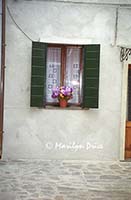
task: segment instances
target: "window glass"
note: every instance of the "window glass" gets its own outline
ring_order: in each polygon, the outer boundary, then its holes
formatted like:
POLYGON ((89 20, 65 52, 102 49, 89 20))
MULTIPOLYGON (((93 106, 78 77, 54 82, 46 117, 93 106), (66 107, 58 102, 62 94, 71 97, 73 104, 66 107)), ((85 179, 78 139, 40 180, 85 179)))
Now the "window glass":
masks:
POLYGON ((47 61, 46 78, 46 102, 57 102, 57 99, 54 99, 51 97, 52 93, 52 89, 55 88, 55 87, 60 85, 60 77, 61 61, 61 48, 49 47, 47 51, 47 61))
POLYGON ((73 98, 68 102, 73 103, 79 103, 80 101, 80 55, 81 49, 77 47, 67 47, 66 54, 66 61, 65 78, 65 85, 67 86, 71 86, 73 89, 73 98))

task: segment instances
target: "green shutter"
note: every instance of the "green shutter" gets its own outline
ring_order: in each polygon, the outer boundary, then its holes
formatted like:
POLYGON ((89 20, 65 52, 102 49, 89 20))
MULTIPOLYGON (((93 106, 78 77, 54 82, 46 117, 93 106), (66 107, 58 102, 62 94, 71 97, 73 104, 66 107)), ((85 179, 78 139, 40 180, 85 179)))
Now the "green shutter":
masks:
POLYGON ((32 64, 31 81, 31 106, 34 107, 43 107, 45 102, 45 91, 46 73, 46 56, 47 44, 38 42, 32 42, 32 64))
POLYGON ((100 45, 88 45, 84 47, 84 62, 83 79, 83 107, 86 108, 98 108, 99 92, 99 70, 100 52, 100 45))

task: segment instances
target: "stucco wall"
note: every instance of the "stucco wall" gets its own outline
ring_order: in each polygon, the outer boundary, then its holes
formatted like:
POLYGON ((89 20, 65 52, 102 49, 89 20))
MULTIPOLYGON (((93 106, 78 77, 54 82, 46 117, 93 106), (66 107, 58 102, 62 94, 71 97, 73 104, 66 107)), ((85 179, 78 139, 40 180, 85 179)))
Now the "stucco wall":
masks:
POLYGON ((43 1, 14 1, 8 0, 7 3, 11 13, 16 22, 29 37, 33 40, 39 40, 43 42, 69 43, 78 44, 83 44, 96 43, 101 44, 100 75, 100 108, 95 110, 54 110, 30 108, 30 90, 31 68, 31 41, 16 27, 7 10, 6 35, 6 67, 5 108, 4 137, 3 158, 8 159, 31 158, 54 159, 89 159, 106 160, 119 159, 120 116, 121 98, 121 88, 122 66, 119 60, 119 47, 116 45, 128 39, 128 30, 123 36, 122 29, 123 12, 127 13, 128 22, 129 24, 130 12, 125 8, 119 10, 119 20, 117 36, 117 41, 115 32, 116 16, 116 7, 108 7, 84 4, 79 4, 43 1))

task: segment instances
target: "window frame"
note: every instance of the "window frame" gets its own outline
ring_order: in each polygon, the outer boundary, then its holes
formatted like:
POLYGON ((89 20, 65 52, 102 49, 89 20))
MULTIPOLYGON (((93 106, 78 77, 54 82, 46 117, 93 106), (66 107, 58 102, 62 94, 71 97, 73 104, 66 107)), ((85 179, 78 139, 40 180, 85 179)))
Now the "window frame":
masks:
MULTIPOLYGON (((47 48, 47 49, 50 48, 61 48, 61 65, 60 80, 60 84, 61 86, 64 85, 65 72, 66 68, 66 64, 67 52, 66 53, 67 48, 80 48, 80 75, 79 73, 80 77, 80 82, 79 89, 80 87, 79 102, 77 103, 72 103, 68 102, 68 105, 71 106, 81 106, 82 102, 82 84, 83 80, 82 82, 83 72, 83 45, 79 45, 65 44, 64 44, 48 43, 47 48)), ((46 106, 50 105, 55 106, 59 105, 59 101, 58 103, 54 102, 45 102, 45 106, 46 106)), ((47 62, 46 64, 46 69, 47 67, 47 62)))
MULTIPOLYGON (((82 58, 83 62, 82 77, 82 93, 81 98, 82 96, 81 108, 84 109, 98 109, 99 107, 99 91, 100 71, 100 53, 101 45, 99 44, 84 44, 86 45, 81 45, 79 46, 83 46, 83 53, 82 58)), ((30 107, 44 108, 48 108, 48 106, 46 106, 46 71, 47 51, 47 47, 49 43, 42 42, 32 41, 32 45, 31 66, 31 74, 30 101, 30 107)), ((72 105, 72 107, 69 106, 69 108, 74 109, 72 105)))

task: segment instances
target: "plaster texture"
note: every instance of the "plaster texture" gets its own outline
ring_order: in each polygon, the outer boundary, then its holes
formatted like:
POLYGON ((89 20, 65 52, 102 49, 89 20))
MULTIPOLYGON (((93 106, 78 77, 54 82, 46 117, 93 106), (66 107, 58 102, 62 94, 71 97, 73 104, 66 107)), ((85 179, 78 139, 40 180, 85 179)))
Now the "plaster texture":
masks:
MULTIPOLYGON (((129 0, 53 0, 57 2, 62 2, 67 3, 65 2, 70 3, 68 2, 73 3, 84 3, 99 4, 104 4, 104 5, 108 4, 111 5, 109 4, 116 5, 131 5, 131 1, 129 0)), ((33 0, 36 1, 51 1, 49 0, 33 0)), ((32 0, 26 0, 29 1, 34 1, 32 0)))
POLYGON ((127 46, 125 47, 131 48, 131 40, 130 36, 131 32, 131 24, 129 22, 131 18, 131 9, 121 9, 119 10, 118 27, 118 38, 117 43, 122 46, 127 46))
POLYGON ((128 40, 128 29, 125 30, 125 35, 122 35, 122 20, 123 12, 127 11, 127 18, 130 19, 130 14, 129 10, 124 8, 119 10, 119 23, 116 41, 116 8, 109 6, 108 9, 103 5, 98 6, 85 4, 79 4, 43 1, 11 1, 7 0, 7 5, 12 15, 16 22, 21 28, 33 41, 37 41, 55 43, 82 44, 101 44, 100 71, 100 93, 99 95, 100 105, 99 109, 81 110, 40 109, 34 108, 30 108, 30 90, 31 68, 31 41, 19 30, 10 17, 7 10, 6 33, 6 67, 5 102, 4 140, 3 149, 3 159, 33 158, 54 159, 78 159, 109 160, 115 160, 119 159, 120 141, 121 91, 122 65, 120 62, 119 53, 120 50, 117 44, 128 40))

